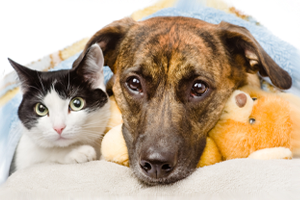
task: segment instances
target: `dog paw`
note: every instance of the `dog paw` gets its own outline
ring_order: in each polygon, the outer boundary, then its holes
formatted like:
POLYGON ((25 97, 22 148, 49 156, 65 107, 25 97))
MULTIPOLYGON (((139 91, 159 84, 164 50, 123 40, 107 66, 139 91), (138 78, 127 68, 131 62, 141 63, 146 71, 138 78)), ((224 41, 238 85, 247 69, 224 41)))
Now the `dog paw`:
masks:
POLYGON ((66 163, 70 164, 73 163, 83 163, 91 161, 96 159, 96 153, 95 149, 91 146, 87 145, 82 145, 84 146, 80 146, 74 149, 68 154, 67 153, 66 159, 66 163))
POLYGON ((265 160, 272 159, 292 159, 292 153, 290 149, 283 147, 276 147, 272 148, 269 148, 258 150, 249 155, 248 158, 257 159, 265 160))

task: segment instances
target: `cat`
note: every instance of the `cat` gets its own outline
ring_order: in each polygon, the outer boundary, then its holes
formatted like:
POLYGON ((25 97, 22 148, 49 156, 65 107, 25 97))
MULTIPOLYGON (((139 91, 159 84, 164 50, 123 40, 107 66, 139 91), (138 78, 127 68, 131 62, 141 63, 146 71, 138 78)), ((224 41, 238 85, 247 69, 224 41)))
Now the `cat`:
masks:
POLYGON ((110 104, 108 96, 105 89, 103 69, 104 59, 102 52, 98 44, 94 44, 87 52, 77 67, 69 70, 63 70, 48 72, 42 72, 29 69, 9 59, 9 61, 17 73, 21 83, 21 90, 23 94, 23 98, 18 110, 18 115, 23 127, 23 133, 16 150, 10 173, 30 166, 37 163, 51 162, 64 164, 75 163, 82 163, 94 160, 99 157, 101 140, 110 116, 110 104))

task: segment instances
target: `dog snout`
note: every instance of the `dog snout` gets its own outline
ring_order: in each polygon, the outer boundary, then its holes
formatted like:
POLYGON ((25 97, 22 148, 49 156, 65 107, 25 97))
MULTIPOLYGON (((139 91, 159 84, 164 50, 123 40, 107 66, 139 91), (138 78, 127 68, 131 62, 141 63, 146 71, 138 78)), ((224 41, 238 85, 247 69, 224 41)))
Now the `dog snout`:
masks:
POLYGON ((177 158, 176 154, 172 153, 153 152, 151 153, 147 153, 141 157, 140 164, 140 166, 143 172, 149 177, 158 179, 159 178, 164 178, 168 176, 173 170, 175 167, 177 163, 177 158))

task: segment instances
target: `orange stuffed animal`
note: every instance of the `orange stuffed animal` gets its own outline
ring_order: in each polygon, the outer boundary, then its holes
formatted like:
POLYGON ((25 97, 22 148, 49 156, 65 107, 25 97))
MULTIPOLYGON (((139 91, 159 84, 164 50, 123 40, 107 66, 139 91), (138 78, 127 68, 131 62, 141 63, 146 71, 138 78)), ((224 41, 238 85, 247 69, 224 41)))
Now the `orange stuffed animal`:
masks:
POLYGON ((213 129, 209 132, 206 147, 198 165, 200 167, 212 164, 224 160, 239 158, 247 158, 247 157, 259 159, 284 159, 282 158, 292 159, 291 144, 292 123, 291 120, 289 103, 285 100, 277 95, 265 92, 261 90, 250 87, 245 87, 238 90, 236 90, 231 96, 226 104, 220 119, 213 129))
MULTIPOLYGON (((291 144, 291 136, 293 129, 290 108, 290 103, 279 95, 263 91, 253 87, 247 86, 235 91, 231 96, 225 106, 219 121, 215 126, 208 134, 206 146, 197 167, 207 166, 221 161, 238 158, 274 159, 292 159, 291 144)), ((102 158, 108 161, 114 162, 122 165, 129 166, 128 155, 126 145, 121 130, 122 123, 109 131, 104 137, 101 148, 102 158)))

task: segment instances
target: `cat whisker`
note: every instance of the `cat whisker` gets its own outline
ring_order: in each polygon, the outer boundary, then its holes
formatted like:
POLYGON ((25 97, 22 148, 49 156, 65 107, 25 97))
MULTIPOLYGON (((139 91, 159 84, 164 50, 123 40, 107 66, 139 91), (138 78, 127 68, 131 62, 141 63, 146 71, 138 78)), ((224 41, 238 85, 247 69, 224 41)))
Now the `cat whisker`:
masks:
POLYGON ((43 83, 38 72, 37 71, 37 75, 40 83, 42 87, 43 92, 46 93, 43 83))
POLYGON ((96 122, 90 122, 84 123, 84 125, 87 124, 100 124, 100 122, 98 121, 96 122))
POLYGON ((76 89, 71 96, 75 96, 78 92, 82 85, 82 82, 76 89))
POLYGON ((91 122, 85 123, 81 126, 91 125, 98 124, 102 124, 98 121, 96 122, 91 122))
POLYGON ((93 126, 97 126, 106 127, 106 126, 100 123, 89 123, 81 125, 82 128, 82 126, 86 127, 93 126))
POLYGON ((24 81, 20 83, 22 87, 28 88, 32 88, 37 90, 38 91, 42 94, 44 93, 38 88, 30 85, 25 84, 25 81, 24 81))
POLYGON ((85 135, 79 138, 81 138, 80 142, 81 141, 84 141, 91 140, 89 141, 100 140, 98 139, 102 140, 103 136, 103 134, 95 133, 85 133, 85 135))
POLYGON ((92 134, 95 135, 93 134, 102 135, 102 133, 98 131, 84 131, 82 132, 86 135, 85 136, 88 134, 92 134))
POLYGON ((115 126, 107 126, 93 125, 83 125, 80 127, 87 128, 112 128, 115 126))
POLYGON ((67 91, 69 91, 70 83, 70 73, 68 73, 68 80, 67 91))

